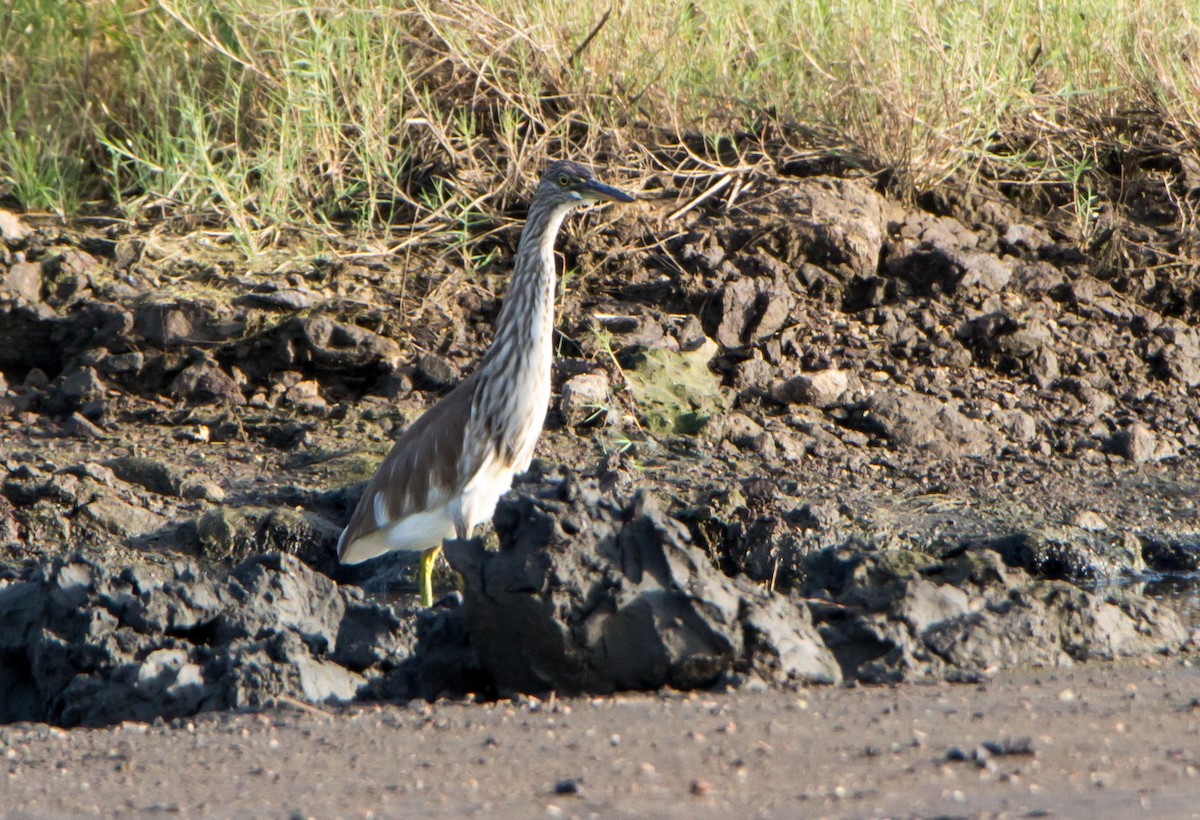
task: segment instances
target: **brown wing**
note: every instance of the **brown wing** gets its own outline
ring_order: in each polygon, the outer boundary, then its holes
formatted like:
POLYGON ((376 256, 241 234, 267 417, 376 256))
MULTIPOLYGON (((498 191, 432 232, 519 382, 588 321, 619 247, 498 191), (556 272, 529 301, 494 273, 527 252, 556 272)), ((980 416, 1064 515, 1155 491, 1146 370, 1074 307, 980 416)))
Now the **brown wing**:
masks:
MULTIPOLYGON (((465 432, 477 383, 473 374, 434 405, 403 432, 370 481, 339 541, 338 558, 343 561, 354 544, 382 535, 376 508, 384 515, 384 527, 391 526, 409 516, 446 503, 459 492, 466 476, 460 476, 459 471, 465 432)), ((370 555, 380 554, 384 549, 369 549, 370 555)))

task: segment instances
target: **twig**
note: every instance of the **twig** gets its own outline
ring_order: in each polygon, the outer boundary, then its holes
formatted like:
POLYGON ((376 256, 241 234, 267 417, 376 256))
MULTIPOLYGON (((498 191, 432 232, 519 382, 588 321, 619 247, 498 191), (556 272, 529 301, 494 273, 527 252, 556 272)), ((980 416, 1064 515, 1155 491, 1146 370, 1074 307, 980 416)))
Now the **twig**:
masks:
POLYGON ((611 14, 611 8, 608 8, 597 23, 586 37, 572 53, 568 61, 571 66, 576 66, 578 59, 582 53, 588 46, 601 29, 607 22, 611 14))
POLYGON ((175 9, 164 0, 158 0, 159 7, 168 15, 210 48, 216 51, 232 61, 257 74, 266 80, 273 81, 273 77, 261 69, 255 64, 233 53, 221 43, 217 42, 214 38, 203 33, 187 20, 175 9))
POLYGON ((281 704, 285 704, 331 721, 335 716, 330 712, 297 699, 286 695, 276 695, 274 700, 277 705, 281 704))
POLYGON ((734 179, 734 173, 731 172, 724 175, 714 184, 699 196, 694 199, 682 208, 669 215, 666 219, 667 223, 673 221, 684 215, 727 186, 734 179))

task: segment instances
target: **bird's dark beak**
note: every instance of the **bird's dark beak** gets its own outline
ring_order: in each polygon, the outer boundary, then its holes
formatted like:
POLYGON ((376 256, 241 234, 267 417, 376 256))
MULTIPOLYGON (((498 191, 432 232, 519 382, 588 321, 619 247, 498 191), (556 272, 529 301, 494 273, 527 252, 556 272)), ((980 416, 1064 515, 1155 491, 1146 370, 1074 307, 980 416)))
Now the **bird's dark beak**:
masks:
POLYGON ((575 190, 583 200, 592 202, 601 201, 612 201, 626 203, 635 201, 634 197, 619 190, 594 180, 589 180, 580 184, 575 190))

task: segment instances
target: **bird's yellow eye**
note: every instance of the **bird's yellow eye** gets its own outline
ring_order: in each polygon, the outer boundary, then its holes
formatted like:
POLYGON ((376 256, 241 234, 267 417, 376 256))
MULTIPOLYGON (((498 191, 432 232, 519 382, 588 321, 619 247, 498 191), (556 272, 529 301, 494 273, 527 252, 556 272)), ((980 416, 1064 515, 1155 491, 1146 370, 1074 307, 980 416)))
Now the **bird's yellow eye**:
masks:
POLYGON ((561 187, 567 187, 570 183, 570 178, 565 174, 558 177, 558 182, 561 187))

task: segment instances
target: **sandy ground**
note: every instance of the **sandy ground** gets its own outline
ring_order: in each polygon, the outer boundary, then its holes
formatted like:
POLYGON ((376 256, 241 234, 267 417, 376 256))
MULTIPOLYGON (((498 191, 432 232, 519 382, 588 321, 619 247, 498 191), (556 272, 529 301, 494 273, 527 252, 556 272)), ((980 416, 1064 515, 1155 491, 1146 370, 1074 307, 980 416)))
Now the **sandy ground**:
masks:
POLYGON ((425 817, 685 817, 689 816, 834 817, 936 816, 947 817, 1200 817, 1200 670, 1187 658, 1007 673, 985 685, 906 685, 894 687, 818 688, 789 693, 667 693, 592 699, 359 706, 332 714, 288 704, 257 714, 208 714, 172 726, 135 724, 71 732, 39 725, 14 725, 0 729, 4 759, 0 801, 5 817, 152 814, 318 817, 420 816, 425 817), (976 761, 977 749, 990 741, 1018 752, 976 761))

